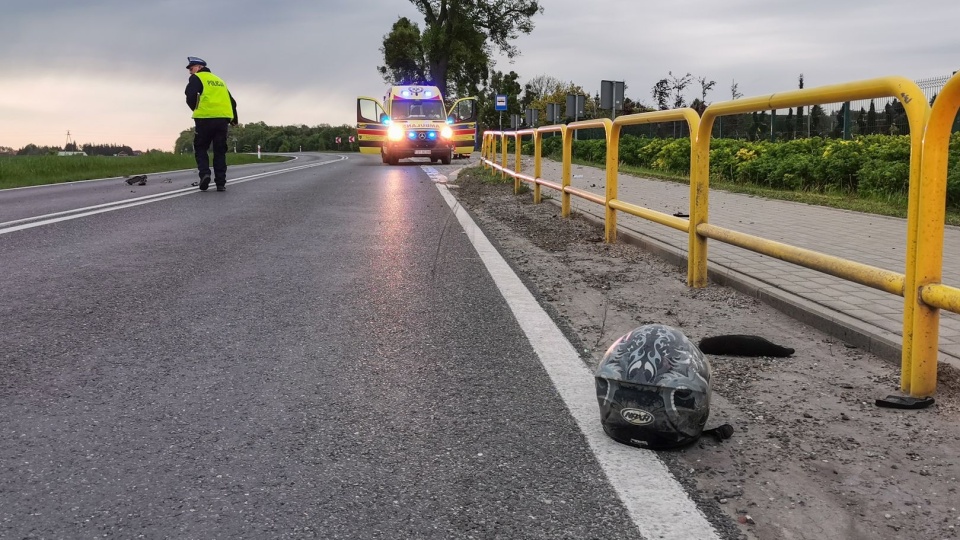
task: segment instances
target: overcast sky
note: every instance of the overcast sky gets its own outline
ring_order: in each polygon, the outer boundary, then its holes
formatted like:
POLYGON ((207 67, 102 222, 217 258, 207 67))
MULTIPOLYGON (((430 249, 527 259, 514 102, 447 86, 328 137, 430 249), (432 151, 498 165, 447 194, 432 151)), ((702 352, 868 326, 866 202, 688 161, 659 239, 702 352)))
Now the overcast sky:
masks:
MULTIPOLYGON (((68 129, 77 143, 127 144, 137 149, 171 149, 179 132, 193 126, 183 93, 187 79, 186 56, 204 57, 212 71, 224 79, 237 100, 241 123, 263 121, 270 125, 355 124, 355 96, 382 96, 386 86, 376 71, 383 37, 400 15, 422 24, 422 18, 408 0, 204 0, 155 0, 143 3, 117 0, 33 0, 29 2, 5 2, 0 17, 0 144, 17 149, 27 144, 63 146, 68 129)), ((707 101, 727 100, 734 80, 745 97, 796 89, 798 75, 803 72, 807 88, 895 74, 913 79, 947 75, 960 68, 960 0, 932 0, 912 4, 887 0, 673 0, 654 3, 637 0, 544 0, 545 12, 535 17, 535 30, 515 41, 522 54, 512 63, 501 57, 494 69, 519 72, 522 82, 542 74, 579 84, 592 95, 604 79, 626 81, 627 97, 652 105, 651 87, 670 71, 717 81, 707 101)))

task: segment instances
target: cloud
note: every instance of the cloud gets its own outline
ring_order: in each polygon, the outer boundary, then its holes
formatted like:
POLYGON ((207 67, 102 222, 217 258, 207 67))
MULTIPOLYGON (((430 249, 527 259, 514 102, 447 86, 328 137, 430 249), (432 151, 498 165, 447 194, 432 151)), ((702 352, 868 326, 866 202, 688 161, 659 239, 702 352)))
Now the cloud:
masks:
MULTIPOLYGON (((264 121, 269 124, 354 124, 356 95, 381 96, 386 85, 377 73, 382 39, 398 16, 406 16, 422 25, 422 17, 408 0, 287 0, 272 3, 250 0, 198 2, 179 0, 132 3, 115 0, 36 0, 5 6, 0 24, 4 44, 0 57, 5 73, 0 91, 0 145, 18 147, 28 143, 61 145, 69 128, 79 142, 125 143, 140 149, 171 147, 180 131, 192 125, 182 94, 186 82, 185 57, 192 54, 207 59, 213 71, 225 79, 237 99, 242 122, 264 121)), ((809 87, 895 74, 914 79, 949 74, 958 67, 960 4, 954 0, 929 0, 919 8, 888 0, 773 2, 766 0, 679 0, 655 3, 630 0, 549 0, 543 14, 534 17, 535 31, 514 41, 522 54, 512 62, 499 56, 495 70, 519 72, 522 82, 541 74, 573 82, 594 93, 603 79, 626 80, 628 97, 651 103, 650 88, 670 71, 718 81, 708 100, 726 100, 733 80, 746 97, 794 89, 802 72, 809 87)))

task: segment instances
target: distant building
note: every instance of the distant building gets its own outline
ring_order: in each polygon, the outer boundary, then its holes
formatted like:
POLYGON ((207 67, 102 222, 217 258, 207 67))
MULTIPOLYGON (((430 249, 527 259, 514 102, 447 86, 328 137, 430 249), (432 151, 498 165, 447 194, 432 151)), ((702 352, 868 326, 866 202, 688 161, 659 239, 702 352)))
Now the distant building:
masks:
POLYGON ((80 151, 59 151, 57 155, 60 156, 87 156, 86 152, 80 151))

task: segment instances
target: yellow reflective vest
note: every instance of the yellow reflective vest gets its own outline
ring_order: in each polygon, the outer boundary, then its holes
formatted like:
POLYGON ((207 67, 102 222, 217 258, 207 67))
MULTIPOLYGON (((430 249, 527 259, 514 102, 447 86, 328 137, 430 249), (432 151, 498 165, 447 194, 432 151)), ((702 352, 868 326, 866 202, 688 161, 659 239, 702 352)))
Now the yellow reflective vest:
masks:
POLYGON ((203 85, 203 90, 199 97, 197 106, 192 115, 193 118, 224 118, 233 119, 234 115, 229 92, 224 81, 212 73, 208 72, 197 72, 195 75, 200 79, 203 85))

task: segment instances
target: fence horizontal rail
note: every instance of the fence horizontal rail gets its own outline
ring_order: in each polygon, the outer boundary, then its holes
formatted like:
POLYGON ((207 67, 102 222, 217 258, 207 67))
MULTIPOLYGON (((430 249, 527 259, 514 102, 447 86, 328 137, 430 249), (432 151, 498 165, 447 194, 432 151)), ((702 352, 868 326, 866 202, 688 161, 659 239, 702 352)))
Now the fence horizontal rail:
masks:
POLYGON ((619 200, 611 200, 609 205, 616 210, 624 211, 632 215, 685 232, 689 232, 689 220, 639 206, 619 200))
POLYGON ((937 327, 940 308, 960 313, 960 289, 941 284, 945 190, 949 134, 960 105, 960 74, 947 81, 932 110, 918 84, 901 77, 886 77, 714 103, 700 114, 689 108, 626 115, 615 119, 591 119, 513 132, 485 132, 483 164, 514 178, 517 191, 521 182, 535 184, 534 202, 540 202, 540 186, 561 191, 561 215, 569 217, 571 195, 605 206, 605 241, 616 241, 616 211, 620 211, 688 233, 688 286, 702 287, 707 285, 707 239, 713 239, 905 298, 904 302, 901 389, 915 396, 932 395, 936 387, 937 327), (725 116, 796 107, 878 98, 894 98, 902 104, 910 127, 910 153, 906 257, 903 274, 708 224, 709 206, 710 144, 714 122, 725 116), (619 140, 623 126, 682 121, 688 124, 691 143, 689 221, 618 199, 619 140), (603 128, 606 139, 605 177, 606 183, 603 195, 570 186, 573 139, 578 130, 603 128), (562 170, 560 184, 541 179, 542 135, 548 132, 562 133, 562 170), (533 136, 535 171, 532 176, 519 172, 522 136, 533 136), (515 138, 516 171, 506 167, 507 137, 515 138), (495 161, 497 139, 503 145, 501 164, 495 161))
POLYGON ((851 281, 902 297, 904 293, 904 275, 872 266, 825 254, 812 250, 797 247, 708 224, 702 224, 697 227, 697 232, 706 237, 792 263, 810 269, 851 281))

